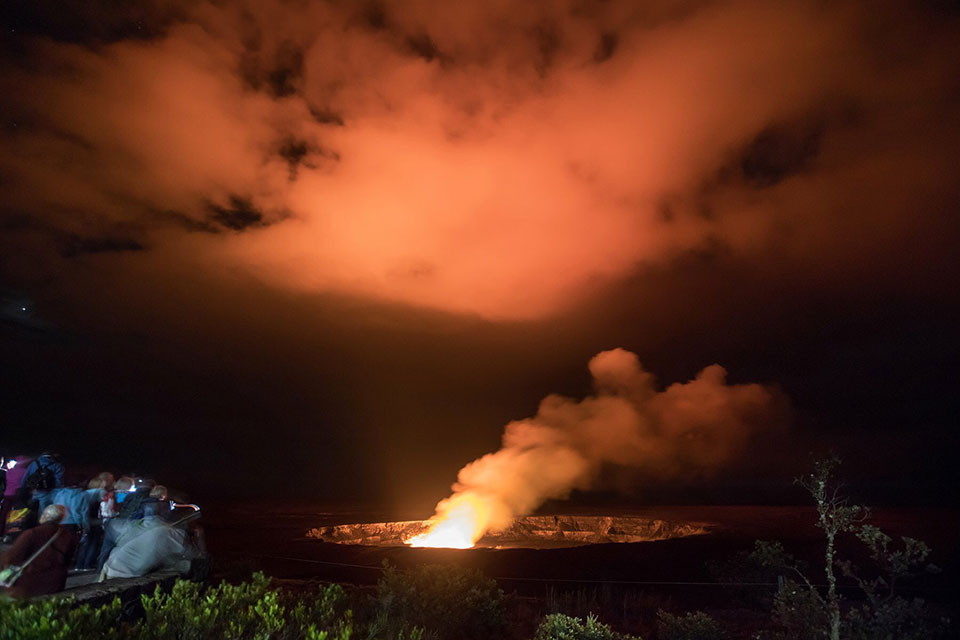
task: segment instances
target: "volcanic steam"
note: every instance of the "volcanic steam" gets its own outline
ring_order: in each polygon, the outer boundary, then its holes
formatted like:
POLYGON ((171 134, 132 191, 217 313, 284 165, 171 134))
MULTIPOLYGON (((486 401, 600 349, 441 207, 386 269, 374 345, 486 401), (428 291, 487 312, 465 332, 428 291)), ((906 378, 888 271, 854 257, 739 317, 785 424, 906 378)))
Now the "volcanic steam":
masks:
POLYGON ((590 488, 604 464, 644 468, 645 472, 661 475, 709 472, 733 457, 760 426, 768 422, 777 404, 775 392, 759 384, 726 384, 726 371, 719 365, 707 366, 690 382, 673 384, 657 392, 654 376, 643 369, 636 355, 621 348, 598 353, 589 363, 596 393, 580 401, 557 395, 546 396, 534 417, 507 424, 499 450, 471 462, 460 470, 452 495, 438 503, 428 531, 405 541, 412 546, 469 548, 489 530, 495 531, 509 526, 517 516, 528 514, 549 499, 565 498, 571 490, 590 488))

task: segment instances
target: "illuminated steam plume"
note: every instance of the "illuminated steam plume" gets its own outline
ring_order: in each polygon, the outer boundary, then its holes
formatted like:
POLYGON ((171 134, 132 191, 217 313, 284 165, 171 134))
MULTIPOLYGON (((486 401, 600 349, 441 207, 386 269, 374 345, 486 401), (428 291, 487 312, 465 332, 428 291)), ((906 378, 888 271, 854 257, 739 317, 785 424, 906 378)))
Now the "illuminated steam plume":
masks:
POLYGON ((589 363, 596 393, 579 401, 557 395, 546 396, 534 417, 507 424, 500 449, 465 465, 460 471, 451 496, 439 502, 429 530, 406 541, 412 546, 469 548, 488 531, 507 527, 516 516, 528 514, 549 499, 565 498, 572 489, 589 489, 604 463, 642 468, 647 472, 662 475, 713 470, 735 455, 773 409, 776 396, 767 388, 758 384, 727 385, 725 370, 717 364, 704 368, 692 381, 674 384, 657 392, 653 375, 643 370, 636 355, 621 348, 598 353, 589 363))

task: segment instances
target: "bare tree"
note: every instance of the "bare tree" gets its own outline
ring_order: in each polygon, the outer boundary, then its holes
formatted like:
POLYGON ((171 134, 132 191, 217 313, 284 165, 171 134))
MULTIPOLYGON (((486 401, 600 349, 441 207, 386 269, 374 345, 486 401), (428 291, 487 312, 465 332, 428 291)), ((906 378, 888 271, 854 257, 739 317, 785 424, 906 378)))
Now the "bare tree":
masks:
POLYGON ((840 596, 837 592, 837 581, 835 569, 836 538, 841 533, 857 531, 865 519, 869 517, 869 510, 859 505, 851 504, 849 498, 842 493, 843 486, 836 478, 834 473, 840 462, 839 458, 833 455, 815 462, 811 472, 796 479, 796 482, 807 490, 815 500, 818 516, 817 526, 823 530, 826 538, 825 563, 825 572, 827 583, 827 594, 824 600, 829 620, 829 636, 831 640, 839 640, 841 621, 840 596))
POLYGON ((921 541, 904 536, 898 544, 878 528, 863 522, 870 516, 867 508, 850 502, 835 474, 840 461, 835 455, 815 461, 811 471, 795 481, 813 496, 817 512, 817 525, 825 534, 825 569, 826 585, 815 584, 803 567, 779 542, 758 541, 749 557, 756 563, 785 572, 789 577, 774 600, 774 619, 786 634, 773 637, 840 640, 841 635, 852 640, 899 639, 922 640, 938 637, 947 631, 950 620, 935 615, 921 598, 905 599, 896 594, 898 582, 938 570, 935 566, 926 563, 931 549, 921 541), (864 575, 851 561, 837 556, 837 539, 843 533, 852 533, 867 549, 872 565, 864 575), (843 607, 837 585, 837 570, 859 587, 866 599, 843 607))

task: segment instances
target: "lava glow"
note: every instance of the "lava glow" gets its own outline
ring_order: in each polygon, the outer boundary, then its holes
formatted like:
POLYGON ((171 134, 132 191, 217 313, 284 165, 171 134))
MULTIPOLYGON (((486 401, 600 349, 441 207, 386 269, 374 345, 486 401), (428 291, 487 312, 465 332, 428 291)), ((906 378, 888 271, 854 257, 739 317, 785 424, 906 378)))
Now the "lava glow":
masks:
POLYGON ((431 520, 430 528, 425 533, 412 537, 405 541, 408 545, 415 547, 435 547, 464 549, 472 548, 489 527, 491 509, 489 504, 478 495, 471 493, 456 494, 438 504, 437 513, 431 520))

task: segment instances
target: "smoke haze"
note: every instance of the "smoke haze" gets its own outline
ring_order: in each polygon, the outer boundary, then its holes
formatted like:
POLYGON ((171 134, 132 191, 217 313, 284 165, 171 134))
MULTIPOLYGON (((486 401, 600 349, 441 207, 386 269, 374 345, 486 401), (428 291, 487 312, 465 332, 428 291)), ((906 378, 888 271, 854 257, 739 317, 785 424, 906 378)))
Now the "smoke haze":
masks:
MULTIPOLYGON (((770 252, 781 256, 786 270, 867 269, 925 220, 899 214, 908 197, 913 210, 934 210, 954 185, 955 132, 934 125, 957 117, 939 98, 956 71, 957 45, 900 4, 807 1, 623 2, 450 3, 426 1, 381 3, 271 2, 186 3, 161 10, 148 2, 100 19, 113 29, 85 34, 86 43, 24 37, 17 61, 0 71, 7 121, 0 143, 8 242, 108 269, 113 256, 138 254, 161 269, 182 268, 227 276, 238 271, 294 291, 339 293, 503 320, 539 318, 571 308, 600 287, 694 250, 722 247, 750 260, 770 252), (878 57, 874 38, 888 25, 926 31, 922 45, 878 57), (894 166, 898 180, 881 179, 894 166)), ((6 269, 19 276, 26 270, 20 251, 10 251, 6 269)), ((66 21, 43 14, 37 23, 66 21)))
POLYGON ((473 531, 474 542, 487 530, 505 528, 518 516, 529 514, 547 500, 567 497, 572 490, 592 488, 602 466, 609 464, 641 468, 646 475, 656 477, 683 475, 707 476, 735 458, 749 438, 762 429, 775 429, 780 415, 777 393, 759 384, 726 384, 726 371, 718 365, 707 366, 690 382, 673 384, 658 392, 653 376, 642 368, 636 355, 621 348, 598 353, 589 363, 596 394, 579 401, 557 395, 550 395, 541 402, 536 416, 506 425, 501 449, 467 464, 459 473, 451 496, 437 504, 437 521, 470 505, 479 520, 473 531))

